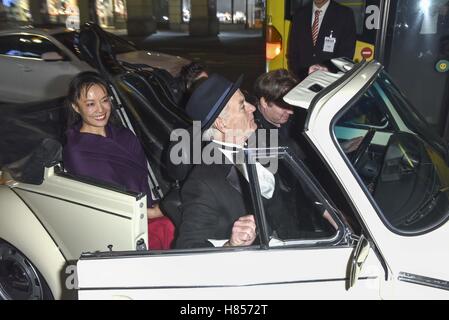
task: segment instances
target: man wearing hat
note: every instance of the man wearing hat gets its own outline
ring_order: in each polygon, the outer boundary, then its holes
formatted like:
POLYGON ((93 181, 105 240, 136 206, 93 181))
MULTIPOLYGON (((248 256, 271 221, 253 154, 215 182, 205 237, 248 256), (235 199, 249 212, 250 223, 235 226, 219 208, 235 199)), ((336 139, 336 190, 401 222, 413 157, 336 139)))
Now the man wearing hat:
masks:
MULTIPOLYGON (((206 159, 203 152, 203 162, 193 168, 181 191, 182 210, 182 221, 178 229, 178 237, 175 248, 191 248, 227 246, 250 246, 256 242, 256 224, 252 209, 248 175, 239 158, 248 139, 257 129, 253 114, 257 108, 245 101, 245 97, 239 89, 241 77, 235 84, 218 75, 210 75, 193 93, 186 107, 187 114, 195 121, 201 121, 201 131, 202 141, 211 141, 204 149, 210 152, 210 159, 206 159)), ((275 180, 275 175, 256 161, 255 163, 261 196, 265 207, 269 233, 281 239, 301 239, 298 217, 284 206, 288 202, 279 185, 279 178, 275 180)), ((335 222, 326 211, 323 215, 336 229, 335 222)))
POLYGON ((219 163, 205 164, 204 162, 194 168, 185 182, 181 192, 182 206, 182 222, 179 228, 179 234, 176 244, 176 248, 189 248, 223 246, 248 246, 253 244, 256 239, 256 230, 255 219, 251 212, 251 204, 247 201, 251 198, 243 196, 249 187, 247 180, 237 167, 233 155, 244 146, 249 137, 257 128, 253 114, 255 107, 251 104, 245 101, 245 97, 239 89, 242 77, 237 82, 233 83, 218 75, 214 74, 201 84, 192 95, 186 107, 187 114, 195 121, 201 121, 201 131, 203 140, 212 141, 209 145, 213 159, 225 159, 219 163))

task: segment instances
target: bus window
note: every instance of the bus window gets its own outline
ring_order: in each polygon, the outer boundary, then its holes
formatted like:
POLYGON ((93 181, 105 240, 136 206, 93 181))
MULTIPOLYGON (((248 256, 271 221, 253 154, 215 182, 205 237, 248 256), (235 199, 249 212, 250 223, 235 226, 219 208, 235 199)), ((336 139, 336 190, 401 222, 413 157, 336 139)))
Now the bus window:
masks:
POLYGON ((449 75, 447 68, 449 57, 449 4, 447 0, 431 0, 424 2, 405 0, 397 0, 391 5, 386 40, 386 46, 383 62, 389 73, 407 97, 425 118, 428 123, 441 134, 448 138, 448 123, 449 75))

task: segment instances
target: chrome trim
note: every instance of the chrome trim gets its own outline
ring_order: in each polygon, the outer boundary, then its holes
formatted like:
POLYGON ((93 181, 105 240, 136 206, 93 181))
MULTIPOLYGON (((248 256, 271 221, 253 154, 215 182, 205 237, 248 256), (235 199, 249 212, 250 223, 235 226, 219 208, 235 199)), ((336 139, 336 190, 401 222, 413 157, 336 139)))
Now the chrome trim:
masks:
POLYGON ((5 57, 7 57, 13 59, 30 60, 39 61, 43 61, 43 59, 39 58, 26 57, 11 55, 0 54, 0 56, 5 57))
MULTIPOLYGON (((345 282, 348 280, 345 278, 331 278, 327 279, 300 280, 296 281, 282 281, 276 282, 258 283, 254 283, 243 285, 201 285, 159 286, 145 286, 139 287, 135 286, 121 287, 81 287, 77 289, 80 291, 105 291, 134 290, 162 290, 185 289, 196 289, 219 288, 242 288, 255 287, 266 286, 289 285, 320 283, 341 282, 345 282)), ((374 276, 372 277, 362 277, 358 279, 361 281, 369 281, 376 280, 379 278, 374 276)))
POLYGON ((399 281, 430 287, 449 291, 449 281, 438 279, 431 278, 423 276, 408 273, 404 272, 400 272, 398 278, 399 281))

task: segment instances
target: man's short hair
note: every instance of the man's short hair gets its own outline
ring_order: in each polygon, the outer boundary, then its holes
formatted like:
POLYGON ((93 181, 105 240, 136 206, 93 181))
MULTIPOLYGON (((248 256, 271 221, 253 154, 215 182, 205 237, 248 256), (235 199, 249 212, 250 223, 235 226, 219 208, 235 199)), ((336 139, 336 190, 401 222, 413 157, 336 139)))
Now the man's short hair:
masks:
POLYGON ((268 102, 277 102, 282 98, 292 89, 297 85, 298 81, 292 73, 285 69, 279 69, 260 75, 255 83, 254 92, 258 100, 264 98, 268 102))

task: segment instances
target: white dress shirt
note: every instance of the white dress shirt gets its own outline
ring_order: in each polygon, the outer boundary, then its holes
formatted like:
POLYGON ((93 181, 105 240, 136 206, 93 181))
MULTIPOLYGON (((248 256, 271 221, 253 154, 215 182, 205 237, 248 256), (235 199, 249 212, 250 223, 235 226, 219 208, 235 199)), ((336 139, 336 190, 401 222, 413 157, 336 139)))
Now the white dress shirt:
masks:
POLYGON ((317 7, 313 1, 312 19, 312 29, 315 17, 315 12, 318 10, 322 11, 321 12, 319 18, 319 22, 318 31, 320 30, 324 17, 325 14, 330 4, 330 0, 320 8, 317 7))
MULTIPOLYGON (((259 183, 260 191, 262 196, 267 199, 271 199, 273 196, 275 188, 275 178, 273 174, 268 169, 263 166, 258 162, 256 162, 256 169, 259 183)), ((228 160, 236 166, 243 175, 249 183, 249 177, 245 165, 235 164, 233 155, 244 149, 240 146, 229 143, 225 143, 220 141, 213 140, 213 142, 217 144, 229 148, 227 149, 219 149, 225 155, 228 160), (236 149, 238 151, 233 151, 232 149, 236 149)))

